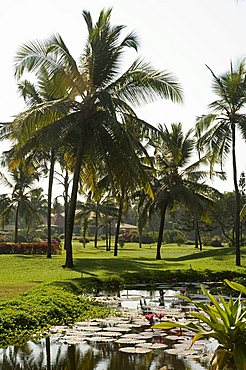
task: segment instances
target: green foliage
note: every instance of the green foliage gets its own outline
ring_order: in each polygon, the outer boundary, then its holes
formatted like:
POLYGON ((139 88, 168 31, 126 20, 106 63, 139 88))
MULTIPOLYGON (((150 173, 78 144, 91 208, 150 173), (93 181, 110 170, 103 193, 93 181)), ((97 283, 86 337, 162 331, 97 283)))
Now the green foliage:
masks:
POLYGON ((220 236, 214 236, 211 241, 210 244, 212 247, 223 247, 222 241, 220 236))
MULTIPOLYGON (((201 302, 196 302, 187 297, 179 296, 195 305, 199 312, 191 312, 190 315, 199 321, 196 324, 194 321, 183 324, 176 322, 166 322, 152 326, 154 328, 171 329, 177 327, 185 328, 195 333, 191 344, 202 338, 214 338, 220 343, 215 352, 210 365, 211 370, 235 369, 240 370, 245 370, 246 356, 246 308, 245 303, 241 298, 241 294, 237 299, 233 300, 232 295, 227 302, 220 294, 217 299, 201 285, 202 291, 209 301, 209 304, 201 302)), ((238 283, 232 282, 226 279, 225 282, 233 289, 239 291, 244 294, 246 293, 246 287, 238 283)))
POLYGON ((184 244, 186 241, 186 236, 182 231, 175 229, 168 229, 164 231, 163 236, 164 241, 169 244, 170 243, 176 243, 179 245, 184 244))
MULTIPOLYGON (((42 242, 40 243, 0 243, 0 254, 47 254, 47 242, 42 242)), ((61 246, 59 242, 55 239, 50 242, 52 242, 51 249, 53 254, 61 254, 61 246)))
POLYGON ((19 298, 10 300, 3 300, 0 304, 0 345, 1 347, 26 341, 33 335, 53 325, 62 324, 68 325, 72 323, 77 319, 84 320, 95 317, 104 317, 109 314, 110 309, 99 305, 92 301, 74 294, 75 286, 69 285, 66 289, 66 285, 60 286, 48 285, 47 284, 23 294, 19 298))

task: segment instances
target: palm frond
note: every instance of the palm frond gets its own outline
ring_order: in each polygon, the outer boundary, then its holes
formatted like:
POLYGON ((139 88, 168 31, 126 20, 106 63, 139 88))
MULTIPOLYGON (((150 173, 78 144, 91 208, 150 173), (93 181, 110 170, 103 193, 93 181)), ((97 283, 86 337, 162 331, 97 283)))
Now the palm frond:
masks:
POLYGON ((166 71, 157 71, 148 63, 141 59, 137 59, 126 72, 107 88, 115 94, 120 99, 129 101, 134 106, 145 104, 149 102, 154 101, 159 98, 169 99, 174 102, 182 102, 182 90, 180 85, 172 74, 166 71))

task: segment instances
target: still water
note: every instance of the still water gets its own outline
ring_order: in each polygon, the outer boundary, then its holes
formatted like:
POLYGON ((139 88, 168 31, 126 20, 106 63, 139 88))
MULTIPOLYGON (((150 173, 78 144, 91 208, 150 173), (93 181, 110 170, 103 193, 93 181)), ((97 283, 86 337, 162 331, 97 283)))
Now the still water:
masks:
POLYGON ((186 369, 184 362, 171 355, 165 354, 163 350, 158 351, 145 354, 127 354, 118 351, 119 347, 115 344, 111 343, 98 345, 80 344, 72 345, 58 344, 55 339, 47 338, 35 343, 29 342, 23 347, 10 347, 0 353, 1 359, 0 370, 20 370, 24 369, 37 370, 148 370, 158 370, 165 365, 169 365, 168 369, 182 370, 186 369))
MULTIPOLYGON (((94 343, 86 340, 81 343, 72 344, 59 340, 59 336, 54 335, 35 342, 28 341, 23 347, 17 347, 11 346, 5 349, 0 349, 0 370, 158 370, 162 369, 183 370, 204 370, 208 366, 192 360, 185 360, 180 357, 166 353, 163 349, 156 349, 148 353, 124 353, 119 350, 122 346, 114 341, 103 343, 94 343)), ((143 300, 150 307, 159 307, 159 286, 158 289, 153 291, 141 290, 125 290, 118 293, 115 297, 120 310, 140 310, 140 301, 143 300)), ((165 287, 165 302, 163 310, 171 310, 173 306, 182 308, 180 303, 175 296, 179 292, 179 288, 170 290, 165 287)), ((151 343, 158 343, 167 344, 170 348, 172 343, 166 338, 161 336, 156 336, 151 339, 151 343)), ((103 294, 100 296, 107 299, 107 295, 103 294)))

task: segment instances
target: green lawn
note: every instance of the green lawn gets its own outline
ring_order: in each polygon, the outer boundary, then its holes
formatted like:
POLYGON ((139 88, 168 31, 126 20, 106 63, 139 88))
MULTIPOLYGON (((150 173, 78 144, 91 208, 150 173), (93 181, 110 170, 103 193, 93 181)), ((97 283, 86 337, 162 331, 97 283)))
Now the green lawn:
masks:
POLYGON ((162 260, 159 261, 155 260, 155 245, 145 245, 140 249, 136 243, 127 243, 123 248, 119 248, 119 252, 117 257, 113 257, 113 251, 106 252, 101 241, 98 248, 94 248, 92 243, 87 244, 85 250, 80 243, 74 241, 74 258, 75 266, 73 270, 62 268, 65 258, 64 251, 62 256, 55 256, 51 259, 47 259, 45 256, 25 255, 0 255, 0 297, 8 297, 15 296, 37 284, 46 282, 61 281, 70 281, 76 279, 85 279, 89 277, 102 278, 107 278, 111 276, 119 276, 126 273, 130 274, 137 273, 143 276, 148 273, 170 270, 190 270, 203 271, 208 269, 214 272, 218 272, 226 270, 233 271, 246 276, 246 247, 242 247, 242 267, 235 267, 235 254, 233 248, 226 247, 222 248, 205 247, 203 252, 198 251, 192 246, 163 245, 162 250, 162 260))

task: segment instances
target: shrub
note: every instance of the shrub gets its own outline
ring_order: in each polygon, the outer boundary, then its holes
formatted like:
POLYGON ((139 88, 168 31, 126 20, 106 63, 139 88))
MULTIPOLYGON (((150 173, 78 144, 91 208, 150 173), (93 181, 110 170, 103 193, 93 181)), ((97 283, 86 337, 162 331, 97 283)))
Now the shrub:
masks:
POLYGON ((164 231, 163 236, 164 241, 169 244, 173 243, 177 243, 179 245, 184 244, 186 240, 186 236, 182 231, 175 229, 168 229, 164 231))
POLYGON ((23 294, 16 299, 1 301, 0 306, 0 346, 3 347, 12 344, 22 343, 31 338, 32 335, 51 326, 60 324, 60 325, 73 323, 77 319, 84 320, 95 317, 105 317, 110 313, 110 309, 100 305, 91 300, 77 296, 72 292, 70 288, 59 287, 50 285, 37 288, 23 294))
POLYGON ((143 244, 152 244, 154 241, 153 237, 148 233, 144 233, 142 236, 141 241, 143 244))
MULTIPOLYGON (((42 242, 44 243, 0 243, 0 254, 46 254, 47 252, 47 242, 42 242)), ((59 242, 55 240, 52 240, 52 246, 51 246, 53 255, 54 254, 61 254, 61 246, 59 242)))
POLYGON ((220 237, 218 236, 216 236, 212 238, 210 245, 214 247, 223 247, 222 241, 220 237))
POLYGON ((123 232, 121 236, 121 238, 123 241, 124 242, 131 242, 133 237, 137 236, 136 235, 136 233, 134 232, 125 231, 127 232, 123 232))

